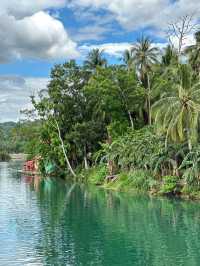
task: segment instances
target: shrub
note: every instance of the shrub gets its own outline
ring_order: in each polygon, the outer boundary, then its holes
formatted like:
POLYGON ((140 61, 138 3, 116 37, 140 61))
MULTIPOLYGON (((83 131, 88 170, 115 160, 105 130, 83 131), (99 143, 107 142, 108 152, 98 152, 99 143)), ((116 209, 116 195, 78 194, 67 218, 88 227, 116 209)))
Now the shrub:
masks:
POLYGON ((99 166, 90 170, 89 174, 87 175, 89 180, 93 183, 97 184, 101 184, 103 183, 105 179, 108 174, 108 171, 106 165, 103 164, 99 166))
POLYGON ((150 184, 153 178, 152 177, 150 172, 148 171, 140 170, 136 170, 129 173, 129 178, 131 186, 139 190, 146 190, 146 191, 150 189, 151 185, 150 184))
POLYGON ((111 159, 117 165, 120 170, 129 171, 136 169, 134 168, 146 170, 151 168, 153 156, 155 156, 160 153, 164 146, 164 142, 158 137, 154 134, 154 129, 151 127, 146 127, 139 130, 131 130, 124 135, 117 138, 113 140, 112 144, 102 144, 102 147, 100 151, 96 153, 96 160, 107 162, 111 159))
POLYGON ((163 194, 174 194, 178 192, 178 179, 180 179, 176 176, 163 176, 163 182, 160 189, 160 193, 163 194))
POLYGON ((128 175, 128 173, 124 172, 123 172, 119 174, 117 179, 113 182, 110 182, 106 184, 106 187, 110 187, 114 189, 120 190, 127 189, 125 188, 130 187, 130 179, 128 175))
POLYGON ((189 185, 198 186, 199 188, 200 184, 200 147, 198 144, 194 149, 187 154, 183 160, 182 164, 180 166, 180 170, 184 171, 183 172, 183 177, 187 183, 189 185))

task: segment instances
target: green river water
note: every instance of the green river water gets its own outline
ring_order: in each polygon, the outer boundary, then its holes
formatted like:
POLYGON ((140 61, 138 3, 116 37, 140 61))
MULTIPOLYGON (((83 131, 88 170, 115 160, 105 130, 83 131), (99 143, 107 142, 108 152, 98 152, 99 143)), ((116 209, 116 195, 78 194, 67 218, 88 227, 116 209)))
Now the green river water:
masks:
POLYGON ((0 266, 30 266, 51 265, 55 266, 70 265, 98 265, 113 266, 121 265, 125 266, 139 265, 144 266, 179 265, 200 266, 200 202, 190 202, 174 200, 150 198, 145 196, 130 195, 108 191, 98 188, 75 184, 67 183, 53 179, 42 180, 38 177, 34 178, 22 176, 15 170, 20 167, 18 163, 0 163, 0 266))

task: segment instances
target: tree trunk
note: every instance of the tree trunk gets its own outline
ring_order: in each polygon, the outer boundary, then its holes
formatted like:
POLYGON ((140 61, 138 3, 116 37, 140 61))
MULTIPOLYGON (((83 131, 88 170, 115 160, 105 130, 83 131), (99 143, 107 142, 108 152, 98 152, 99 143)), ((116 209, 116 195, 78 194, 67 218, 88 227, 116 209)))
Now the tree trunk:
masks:
POLYGON ((131 125, 131 128, 134 129, 134 125, 132 116, 130 111, 128 111, 128 113, 131 125))
POLYGON ((76 177, 76 175, 72 168, 66 153, 63 140, 61 134, 59 126, 57 121, 55 118, 56 125, 58 132, 58 134, 61 144, 64 156, 69 170, 74 177, 76 177))
POLYGON ((84 147, 84 162, 85 168, 87 171, 88 167, 87 156, 87 152, 86 145, 84 147))
MULTIPOLYGON (((108 166, 109 176, 113 176, 114 172, 114 161, 110 159, 108 161, 108 166)), ((107 142, 110 146, 112 143, 112 138, 108 132, 108 138, 107 142)))
POLYGON ((151 124, 151 90, 150 85, 149 76, 147 73, 147 80, 148 92, 148 96, 147 100, 148 104, 147 102, 148 106, 148 122, 150 126, 151 124))
POLYGON ((192 144, 190 136, 190 121, 189 123, 190 118, 188 112, 187 115, 187 125, 186 132, 187 136, 188 148, 190 152, 192 149, 192 144))
POLYGON ((187 129, 187 134, 188 144, 188 148, 190 152, 192 149, 192 143, 191 142, 189 129, 187 129))
POLYGON ((88 165, 87 158, 88 157, 84 156, 84 161, 85 169, 87 170, 88 169, 88 165))
POLYGON ((122 97, 123 103, 128 114, 131 126, 132 129, 134 129, 134 125, 132 116, 130 111, 129 108, 128 104, 126 98, 127 100, 127 96, 125 95, 124 94, 123 89, 122 91, 120 87, 120 92, 122 97))

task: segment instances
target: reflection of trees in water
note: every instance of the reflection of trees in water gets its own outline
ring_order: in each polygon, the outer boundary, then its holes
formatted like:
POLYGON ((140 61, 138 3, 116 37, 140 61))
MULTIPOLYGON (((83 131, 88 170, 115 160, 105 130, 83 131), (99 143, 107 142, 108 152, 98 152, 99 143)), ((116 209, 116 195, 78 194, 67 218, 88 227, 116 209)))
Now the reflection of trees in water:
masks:
POLYGON ((148 260, 148 265, 160 265, 161 261, 165 265, 174 265, 175 260, 185 265, 198 265, 199 257, 199 239, 198 234, 200 227, 198 204, 181 201, 175 201, 164 199, 153 199, 146 197, 141 197, 137 196, 131 197, 124 194, 106 192, 100 194, 98 190, 93 196, 95 201, 98 202, 98 209, 94 209, 94 215, 98 218, 104 229, 103 233, 106 238, 105 242, 107 246, 106 250, 111 252, 115 250, 116 254, 119 247, 119 254, 126 252, 122 256, 132 258, 136 257, 140 258, 141 265, 146 265, 148 260), (186 205, 189 210, 185 211, 186 205), (112 244, 112 239, 116 240, 112 244))
POLYGON ((115 208, 111 209, 109 204, 107 204, 103 214, 102 222, 106 223, 107 230, 116 234, 113 238, 126 243, 126 247, 133 247, 129 250, 135 253, 133 257, 139 257, 142 265, 146 265, 147 261, 146 260, 148 257, 148 265, 160 265, 162 260, 163 265, 176 265, 173 263, 177 260, 185 265, 197 265, 199 258, 198 250, 199 248, 199 240, 198 233, 200 229, 200 220, 196 219, 196 223, 194 226, 194 220, 195 216, 199 217, 199 214, 196 203, 193 212, 185 212, 184 205, 189 206, 191 204, 177 201, 172 201, 165 199, 161 200, 142 197, 129 197, 125 195, 115 193, 116 197, 120 200, 120 204, 116 205, 115 208), (195 249, 196 254, 193 253, 195 249))
POLYGON ((67 258, 67 261, 73 265, 73 240, 70 233, 70 230, 64 227, 64 214, 68 204, 70 200, 70 196, 76 186, 73 184, 67 187, 66 183, 61 180, 58 182, 52 178, 48 178, 44 179, 41 179, 40 186, 38 193, 38 201, 41 215, 41 219, 42 231, 41 241, 38 245, 37 252, 43 252, 43 256, 45 265, 64 265, 64 258, 67 258), (63 263, 58 264, 58 261, 63 262, 63 263), (69 253, 65 252, 69 249, 69 253), (67 241, 64 239, 67 238, 67 241))
POLYGON ((68 263, 72 265, 106 265, 146 265, 198 265, 199 250, 200 214, 198 205, 193 203, 163 199, 158 199, 141 196, 130 196, 125 194, 108 191, 82 185, 59 182, 53 179, 41 180, 38 192, 38 201, 40 209, 43 232, 41 236, 41 243, 38 243, 38 252, 42 251, 45 256, 45 265, 58 265, 56 263, 61 262, 59 265, 64 265, 68 263))

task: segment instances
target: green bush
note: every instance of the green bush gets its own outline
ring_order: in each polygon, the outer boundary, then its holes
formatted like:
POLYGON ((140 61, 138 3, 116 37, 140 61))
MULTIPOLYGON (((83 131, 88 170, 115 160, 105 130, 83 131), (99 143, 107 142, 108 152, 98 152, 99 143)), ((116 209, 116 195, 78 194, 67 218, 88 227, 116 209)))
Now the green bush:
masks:
POLYGON ((199 187, 194 185, 190 185, 186 184, 186 186, 185 184, 181 191, 182 195, 186 196, 193 199, 193 198, 196 199, 200 199, 200 194, 199 187))
POLYGON ((91 169, 90 170, 87 175, 87 179, 91 182, 95 184, 101 184, 103 183, 105 179, 108 174, 108 171, 106 165, 101 165, 95 168, 91 169))
POLYGON ((176 176, 163 176, 163 182, 160 189, 160 193, 163 194, 176 194, 178 191, 178 179, 180 179, 176 176))
POLYGON ((152 177, 150 172, 148 171, 140 170, 136 170, 129 173, 129 175, 130 185, 135 188, 139 190, 144 190, 148 191, 150 188, 151 187, 150 184, 152 180, 152 177))
POLYGON ((144 170, 144 171, 151 168, 154 157, 159 154, 163 150, 164 146, 164 141, 155 135, 153 127, 147 127, 137 130, 131 130, 122 136, 118 137, 113 140, 112 144, 104 143, 100 151, 96 153, 96 158, 101 161, 107 162, 112 159, 121 171, 134 171, 135 168, 144 170))
POLYGON ((129 174, 125 172, 121 172, 123 173, 120 173, 115 181, 113 181, 106 183, 106 187, 107 187, 118 190, 123 190, 130 187, 130 179, 128 175, 129 174))
POLYGON ((107 187, 108 187, 119 190, 133 189, 135 190, 146 191, 150 190, 153 179, 150 172, 149 171, 141 170, 133 170, 135 171, 127 172, 123 172, 119 174, 117 179, 113 182, 108 183, 106 186, 107 187))
POLYGON ((199 177, 200 169, 200 147, 199 145, 195 145, 197 146, 193 148, 193 150, 188 153, 184 158, 179 168, 183 173, 183 178, 187 183, 189 185, 195 187, 200 187, 200 181, 199 177))

